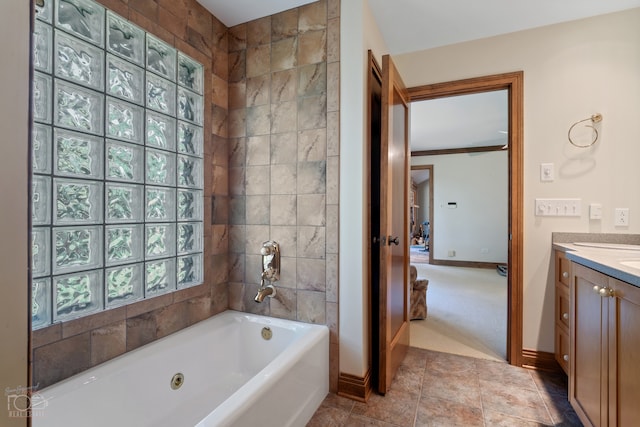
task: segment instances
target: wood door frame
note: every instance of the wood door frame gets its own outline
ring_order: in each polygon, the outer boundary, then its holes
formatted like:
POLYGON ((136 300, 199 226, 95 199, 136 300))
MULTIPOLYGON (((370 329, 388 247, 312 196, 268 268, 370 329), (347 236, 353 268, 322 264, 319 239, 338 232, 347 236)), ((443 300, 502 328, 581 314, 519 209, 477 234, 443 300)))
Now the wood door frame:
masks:
MULTIPOLYGON (((429 224, 428 228, 429 236, 429 264, 433 264, 433 252, 431 243, 433 238, 433 229, 434 216, 433 212, 434 194, 434 183, 433 179, 434 173, 434 168, 432 164, 430 165, 410 165, 409 169, 409 173, 414 170, 429 170, 429 208, 428 212, 429 218, 429 224)), ((406 262, 410 264, 410 258, 406 262)), ((412 151, 411 156, 414 155, 412 151)))
POLYGON ((507 323, 507 361, 514 366, 522 366, 523 362, 523 255, 524 237, 523 186, 524 180, 523 171, 524 148, 523 139, 523 87, 524 72, 513 72, 414 87, 408 89, 411 102, 445 97, 506 89, 508 93, 509 130, 508 141, 509 146, 508 157, 509 184, 508 219, 509 240, 508 249, 508 300, 507 323))

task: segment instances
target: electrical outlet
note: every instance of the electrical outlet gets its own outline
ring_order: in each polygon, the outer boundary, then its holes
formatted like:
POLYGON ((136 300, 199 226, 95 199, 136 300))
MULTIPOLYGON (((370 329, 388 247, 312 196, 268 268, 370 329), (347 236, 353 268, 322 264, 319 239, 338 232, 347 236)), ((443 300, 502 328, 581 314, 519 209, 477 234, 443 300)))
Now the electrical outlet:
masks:
POLYGON ((456 253, 456 251, 454 250, 449 250, 448 253, 448 257, 455 257, 456 253))
POLYGON ((616 208, 614 214, 614 226, 628 226, 629 224, 629 208, 616 208))

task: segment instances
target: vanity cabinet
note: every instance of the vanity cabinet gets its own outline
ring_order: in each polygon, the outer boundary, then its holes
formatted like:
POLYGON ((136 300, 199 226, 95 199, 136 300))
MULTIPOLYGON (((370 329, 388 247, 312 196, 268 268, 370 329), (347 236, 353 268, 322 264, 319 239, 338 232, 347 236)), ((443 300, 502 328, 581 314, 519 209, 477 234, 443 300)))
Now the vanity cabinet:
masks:
POLYGON ((610 426, 640 426, 640 288, 618 280, 576 263, 571 263, 572 277, 570 288, 572 318, 570 324, 569 400, 585 426, 605 427, 610 426))
POLYGON ((569 361, 570 347, 569 343, 570 331, 570 294, 571 272, 571 261, 566 258, 564 252, 557 251, 555 255, 555 358, 565 373, 569 374, 569 361))

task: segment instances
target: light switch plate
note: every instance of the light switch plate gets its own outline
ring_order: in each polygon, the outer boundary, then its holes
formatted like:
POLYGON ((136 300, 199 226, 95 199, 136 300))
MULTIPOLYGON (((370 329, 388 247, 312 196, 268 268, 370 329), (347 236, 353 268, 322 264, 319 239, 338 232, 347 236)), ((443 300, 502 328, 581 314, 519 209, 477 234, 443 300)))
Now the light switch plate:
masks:
POLYGON ((550 182, 554 180, 554 164, 552 163, 542 163, 540 166, 540 180, 543 182, 550 182))
POLYGON ((581 217, 581 199, 535 199, 535 216, 550 216, 581 217))

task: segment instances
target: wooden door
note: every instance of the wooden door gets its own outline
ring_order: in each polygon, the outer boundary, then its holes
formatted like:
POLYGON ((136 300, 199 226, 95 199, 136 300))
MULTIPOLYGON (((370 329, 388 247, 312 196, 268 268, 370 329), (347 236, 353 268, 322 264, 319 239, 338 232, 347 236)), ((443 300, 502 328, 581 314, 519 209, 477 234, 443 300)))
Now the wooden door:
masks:
POLYGON ((640 364, 640 335, 638 331, 640 327, 640 288, 614 279, 610 278, 610 287, 612 291, 606 299, 609 305, 609 411, 609 426, 636 426, 640 425, 640 364))
POLYGON ((380 229, 381 243, 380 247, 379 330, 379 356, 378 391, 383 394, 388 391, 396 371, 406 354, 409 344, 409 318, 408 265, 406 261, 409 257, 408 202, 409 172, 409 114, 408 93, 390 57, 386 54, 383 58, 382 75, 382 121, 380 163, 380 229))

